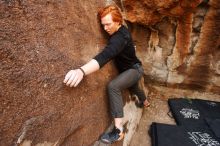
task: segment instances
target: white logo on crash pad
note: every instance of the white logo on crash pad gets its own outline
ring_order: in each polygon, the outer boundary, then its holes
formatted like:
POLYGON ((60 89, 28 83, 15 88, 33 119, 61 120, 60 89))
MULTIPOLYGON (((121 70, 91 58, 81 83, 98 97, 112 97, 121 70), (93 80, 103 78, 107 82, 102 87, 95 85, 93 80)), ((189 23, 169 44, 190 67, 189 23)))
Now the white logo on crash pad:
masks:
POLYGON ((206 102, 209 106, 216 107, 217 105, 217 103, 213 102, 206 102))
POLYGON ((220 143, 209 135, 208 133, 196 132, 189 132, 187 133, 191 136, 189 137, 196 145, 197 146, 220 146, 220 143))
POLYGON ((189 118, 187 119, 191 118, 195 119, 199 119, 200 115, 199 111, 197 110, 195 110, 187 108, 183 108, 180 112, 184 117, 185 118, 189 118))

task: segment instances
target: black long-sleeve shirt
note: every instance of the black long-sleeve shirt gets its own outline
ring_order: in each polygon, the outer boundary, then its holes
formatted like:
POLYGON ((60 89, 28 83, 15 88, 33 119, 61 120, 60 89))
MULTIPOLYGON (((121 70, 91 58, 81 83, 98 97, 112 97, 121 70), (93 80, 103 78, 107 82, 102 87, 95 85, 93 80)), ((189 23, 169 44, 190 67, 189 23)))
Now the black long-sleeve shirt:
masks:
POLYGON ((94 57, 94 58, 99 64, 100 68, 104 66, 106 63, 112 59, 116 60, 115 61, 116 67, 118 68, 119 72, 122 72, 128 69, 132 68, 133 65, 137 63, 139 63, 141 64, 140 60, 138 59, 136 55, 135 50, 131 36, 128 30, 125 26, 122 25, 118 30, 118 31, 111 35, 110 39, 107 45, 104 49, 104 50, 94 57))

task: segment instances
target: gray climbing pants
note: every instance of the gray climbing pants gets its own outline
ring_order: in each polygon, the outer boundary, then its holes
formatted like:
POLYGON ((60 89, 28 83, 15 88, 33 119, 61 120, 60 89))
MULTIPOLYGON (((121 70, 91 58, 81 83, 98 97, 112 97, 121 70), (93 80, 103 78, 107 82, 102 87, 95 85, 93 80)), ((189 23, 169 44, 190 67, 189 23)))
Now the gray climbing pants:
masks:
POLYGON ((111 116, 112 114, 113 118, 121 118, 124 116, 123 109, 123 101, 122 97, 121 92, 123 89, 129 89, 131 93, 137 95, 140 101, 144 101, 146 98, 144 91, 140 89, 139 85, 138 83, 141 78, 142 77, 144 72, 142 66, 139 64, 135 64, 132 69, 129 69, 121 73, 114 79, 109 83, 107 88, 108 90, 108 94, 110 106, 111 116))

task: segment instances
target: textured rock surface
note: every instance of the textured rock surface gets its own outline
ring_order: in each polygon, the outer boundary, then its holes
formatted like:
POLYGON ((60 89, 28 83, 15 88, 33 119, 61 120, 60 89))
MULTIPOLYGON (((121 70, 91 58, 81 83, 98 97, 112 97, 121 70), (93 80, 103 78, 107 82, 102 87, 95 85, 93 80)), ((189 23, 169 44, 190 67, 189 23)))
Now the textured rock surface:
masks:
MULTIPOLYGON (((0 145, 6 146, 23 144, 23 146, 40 145, 88 146, 93 145, 103 131, 107 128, 111 121, 108 111, 108 104, 105 89, 106 83, 116 75, 116 71, 111 62, 95 74, 88 75, 77 88, 67 88, 62 82, 66 72, 71 69, 79 67, 90 59, 104 47, 107 38, 96 18, 96 13, 98 8, 113 1, 72 1, 68 0, 64 1, 44 0, 33 1, 21 0, 2 0, 0 4, 0 118, 0 145)), ((137 1, 131 0, 115 1, 122 9, 134 39, 138 55, 142 60, 145 71, 145 82, 149 85, 166 85, 176 88, 194 89, 219 93, 220 89, 220 57, 219 48, 220 40, 219 36, 220 24, 220 5, 218 0, 203 1, 197 0, 193 1, 185 0, 178 1, 174 0, 161 1, 157 0, 143 0, 137 1)), ((126 120, 127 128, 134 129, 127 132, 124 145, 128 145, 142 111, 138 111, 134 117, 126 113, 126 120)), ((125 98, 125 112, 130 113, 134 109, 127 92, 124 92, 125 98)), ((123 145, 123 141, 113 145, 123 145)))
POLYGON ((80 84, 78 88, 69 88, 64 86, 62 82, 67 71, 73 68, 76 68, 92 58, 106 42, 101 31, 100 26, 96 18, 96 14, 98 7, 103 6, 104 2, 92 1, 47 1, 41 0, 39 1, 0 1, 0 56, 1 60, 0 65, 0 128, 0 145, 7 146, 22 142, 24 140, 30 140, 33 145, 46 142, 59 145, 71 145, 75 146, 86 145, 91 145, 105 129, 111 121, 109 120, 107 100, 105 93, 105 86, 108 80, 115 74, 110 64, 104 69, 96 74, 89 76, 80 84))
POLYGON ((138 0, 140 1, 132 0, 123 0, 123 5, 124 11, 128 20, 132 22, 136 22, 145 25, 153 25, 161 21, 164 17, 168 16, 175 17, 185 16, 184 15, 189 13, 192 12, 193 8, 196 8, 201 2, 201 0, 196 0, 192 1, 186 0, 179 0, 181 1, 175 0, 138 0))
POLYGON ((220 29, 220 5, 217 0, 204 1, 198 0, 193 1, 185 0, 178 1, 172 0, 163 1, 155 0, 154 1, 148 0, 141 0, 137 2, 133 0, 124 0, 123 2, 124 14, 127 20, 135 24, 130 24, 133 26, 131 30, 136 41, 137 48, 144 64, 146 77, 146 82, 151 83, 167 85, 175 88, 177 87, 195 90, 211 91, 219 94, 220 92, 219 68, 220 54, 220 41, 219 37, 220 29), (145 25, 146 29, 142 30, 137 24, 145 25))

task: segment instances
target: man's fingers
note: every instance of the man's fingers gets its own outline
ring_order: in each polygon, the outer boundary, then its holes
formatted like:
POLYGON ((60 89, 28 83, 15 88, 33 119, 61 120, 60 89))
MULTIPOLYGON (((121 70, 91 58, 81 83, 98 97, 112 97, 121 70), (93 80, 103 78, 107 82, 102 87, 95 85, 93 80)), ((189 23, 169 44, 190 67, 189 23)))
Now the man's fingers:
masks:
MULTIPOLYGON (((74 86, 79 77, 79 75, 77 73, 76 75, 72 81, 71 84, 73 84, 74 88, 76 86, 74 86)), ((70 87, 72 87, 71 85, 70 87)))
POLYGON ((68 86, 71 84, 76 77, 76 76, 75 72, 72 72, 70 77, 66 84, 68 86))
POLYGON ((67 82, 70 78, 73 71, 72 70, 67 73, 63 82, 66 83, 67 83, 67 82))
POLYGON ((83 78, 78 78, 78 79, 74 85, 75 88, 78 84, 79 84, 82 79, 83 78))
POLYGON ((74 87, 72 86, 76 87, 74 86, 78 78, 78 76, 76 76, 72 82, 71 81, 70 87, 74 87))
POLYGON ((75 87, 79 84, 83 77, 82 72, 78 70, 72 70, 67 73, 63 82, 68 86, 73 87, 74 86, 75 87))

